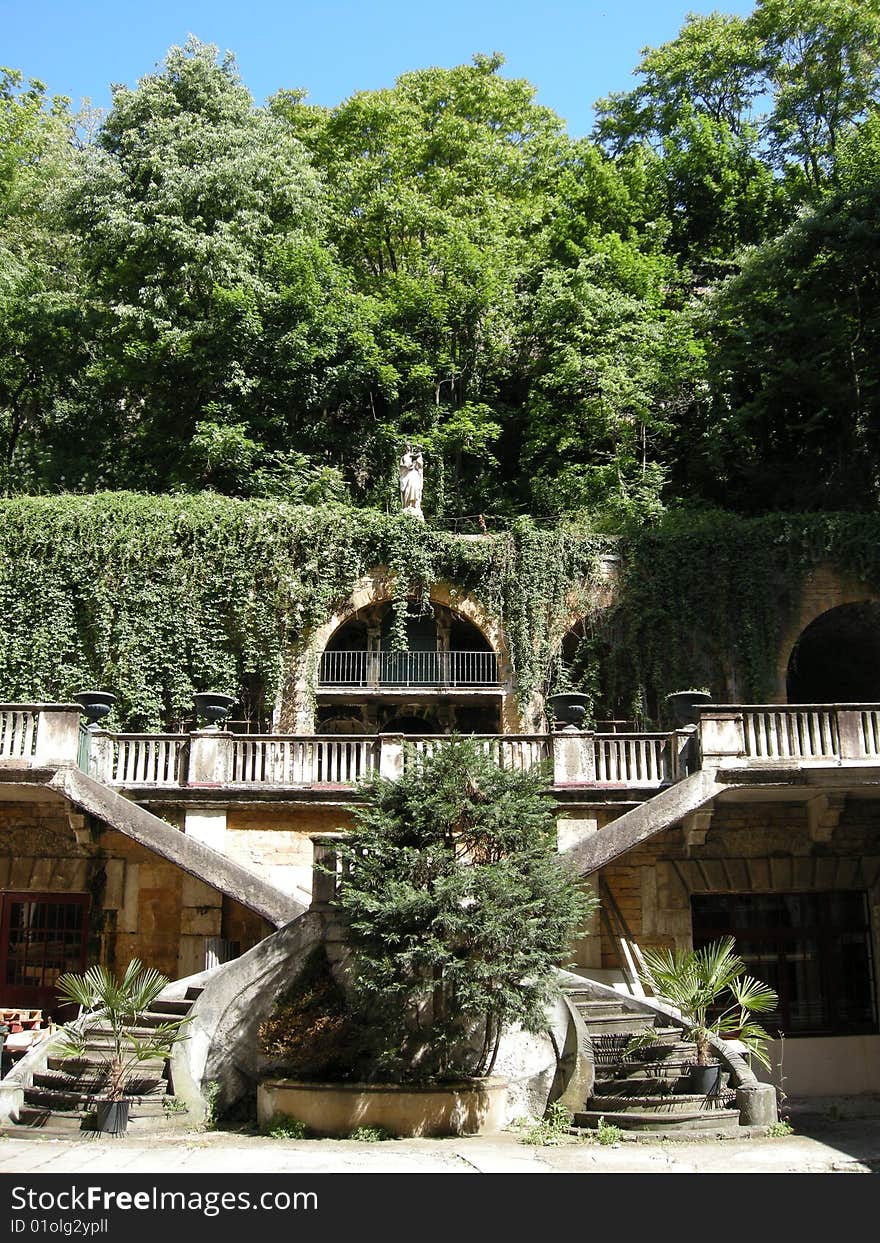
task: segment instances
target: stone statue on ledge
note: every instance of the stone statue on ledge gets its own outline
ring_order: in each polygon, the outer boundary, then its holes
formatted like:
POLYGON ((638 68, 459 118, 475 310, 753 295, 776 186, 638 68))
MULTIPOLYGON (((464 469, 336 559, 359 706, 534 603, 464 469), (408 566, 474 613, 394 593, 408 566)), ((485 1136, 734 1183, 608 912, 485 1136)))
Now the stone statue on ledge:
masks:
POLYGON ((402 512, 422 521, 424 520, 421 502, 424 478, 424 463, 421 449, 407 445, 400 459, 399 474, 402 512))

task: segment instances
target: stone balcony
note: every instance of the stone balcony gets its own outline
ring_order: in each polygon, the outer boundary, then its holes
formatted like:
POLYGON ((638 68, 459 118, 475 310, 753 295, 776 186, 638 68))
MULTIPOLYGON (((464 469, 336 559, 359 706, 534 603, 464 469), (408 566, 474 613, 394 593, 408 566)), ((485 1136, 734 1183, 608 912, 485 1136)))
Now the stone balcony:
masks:
MULTIPOLYGON (((239 735, 212 728, 187 734, 141 734, 83 728, 78 704, 0 704, 0 776, 9 783, 17 773, 75 764, 110 788, 138 793, 204 791, 254 792, 324 790, 344 795, 375 773, 392 779, 400 775, 413 756, 430 754, 447 740, 442 735, 239 735)), ((703 708, 699 726, 665 733, 605 733, 566 731, 550 734, 510 734, 474 735, 477 742, 503 767, 523 770, 544 764, 553 789, 626 790, 643 799, 702 767, 731 771, 766 770, 780 774, 790 768, 880 767, 880 704, 835 705, 722 705, 703 708)))

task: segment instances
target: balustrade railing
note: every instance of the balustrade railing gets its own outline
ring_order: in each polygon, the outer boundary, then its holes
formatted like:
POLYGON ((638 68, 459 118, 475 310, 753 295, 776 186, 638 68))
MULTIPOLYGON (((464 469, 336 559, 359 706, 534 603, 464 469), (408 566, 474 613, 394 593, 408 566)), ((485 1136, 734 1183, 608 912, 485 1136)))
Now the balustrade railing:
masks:
POLYGON ((189 744, 189 735, 156 735, 136 733, 112 734, 102 732, 93 735, 89 766, 89 774, 112 785, 128 786, 175 787, 186 783, 186 761, 189 744))
MULTIPOLYGON (((524 735, 469 735, 490 758, 503 769, 527 771, 543 763, 549 762, 552 757, 552 738, 547 735, 524 735)), ((413 749, 411 753, 428 758, 432 756, 449 741, 447 737, 434 735, 409 735, 403 741, 413 749)), ((404 766, 408 753, 404 750, 404 766)))
POLYGON ((744 708, 742 713, 745 756, 760 758, 827 759, 839 756, 839 735, 837 715, 833 709, 819 706, 798 706, 767 709, 744 708))
MULTIPOLYGON (((238 735, 217 729, 188 734, 115 733, 82 728, 78 704, 0 704, 0 762, 37 769, 73 763, 110 786, 129 788, 352 786, 378 772, 392 778, 404 772, 411 755, 431 756, 450 739, 436 735, 238 735)), ((880 764, 880 704, 835 705, 710 705, 701 712, 700 727, 667 733, 585 733, 472 735, 477 744, 502 768, 526 771, 546 762, 549 779, 561 787, 596 785, 654 789, 680 779, 701 763, 708 767, 789 763, 811 765, 880 764)))
POLYGON ((352 785, 370 776, 377 770, 379 762, 379 741, 376 736, 284 737, 266 735, 262 736, 233 736, 231 747, 231 770, 228 778, 231 784, 315 785, 326 784, 352 785))
POLYGON ((659 734, 615 734, 594 736, 595 776, 597 784, 621 784, 633 787, 655 787, 677 779, 681 776, 678 751, 674 744, 675 735, 659 734))
POLYGON ((37 731, 39 719, 39 711, 13 705, 0 706, 0 759, 31 760, 36 752, 37 731))
POLYGON ((321 657, 318 682, 321 687, 478 687, 498 685, 498 666, 496 653, 484 651, 434 651, 397 652, 371 651, 325 651, 321 657))

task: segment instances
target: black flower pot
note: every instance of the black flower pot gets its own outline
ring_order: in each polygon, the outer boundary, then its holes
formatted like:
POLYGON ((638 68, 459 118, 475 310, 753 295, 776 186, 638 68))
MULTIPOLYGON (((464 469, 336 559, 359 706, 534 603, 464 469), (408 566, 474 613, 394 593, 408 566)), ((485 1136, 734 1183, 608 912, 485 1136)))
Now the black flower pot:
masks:
POLYGON ((125 1133, 128 1125, 130 1101, 123 1099, 102 1102, 97 1106, 95 1131, 113 1135, 120 1135, 125 1133))
POLYGON ((236 701, 235 698, 218 692, 205 692, 194 695, 194 709, 197 716, 206 719, 210 725, 216 725, 226 717, 236 701))
POLYGON ((87 718, 90 724, 96 724, 103 720, 110 712, 117 698, 109 692, 97 691, 84 691, 76 694, 75 699, 81 706, 84 714, 87 718))
POLYGON ((582 728, 590 705, 590 697, 580 692, 561 692, 547 696, 546 702, 553 714, 557 728, 569 727, 582 728))
POLYGON ((672 693, 666 696, 666 701, 675 718, 676 722, 681 725, 697 725, 700 718, 700 707, 712 703, 712 696, 709 692, 698 690, 689 690, 672 693))
POLYGON ((692 1094, 710 1097, 717 1095, 720 1089, 721 1065, 716 1063, 705 1066, 694 1064, 690 1065, 688 1074, 689 1082, 689 1089, 692 1094))

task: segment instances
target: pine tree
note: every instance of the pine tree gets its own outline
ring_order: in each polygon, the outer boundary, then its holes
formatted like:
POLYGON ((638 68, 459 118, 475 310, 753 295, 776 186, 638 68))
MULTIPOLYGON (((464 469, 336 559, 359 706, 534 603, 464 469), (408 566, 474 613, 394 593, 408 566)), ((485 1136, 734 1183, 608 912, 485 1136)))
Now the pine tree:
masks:
POLYGON ((338 903, 349 925, 353 953, 355 1006, 377 1037, 376 1072, 395 1079, 478 1076, 491 1073, 504 1027, 517 1022, 533 1033, 546 1027, 545 1006, 556 991, 554 968, 567 956, 572 940, 597 905, 556 851, 554 808, 546 793, 546 774, 501 769, 474 741, 453 738, 425 757, 407 748, 403 777, 395 781, 376 779, 341 852, 347 872, 338 903))

